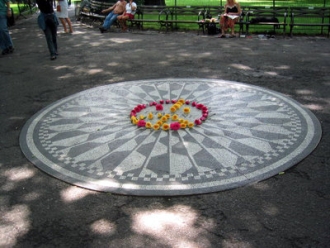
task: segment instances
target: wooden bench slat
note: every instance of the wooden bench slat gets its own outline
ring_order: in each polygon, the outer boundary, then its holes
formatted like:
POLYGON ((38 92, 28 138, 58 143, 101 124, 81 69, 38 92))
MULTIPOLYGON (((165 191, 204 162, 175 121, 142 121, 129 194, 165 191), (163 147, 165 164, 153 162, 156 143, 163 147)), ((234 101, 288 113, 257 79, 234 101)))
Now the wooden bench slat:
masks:
POLYGON ((289 22, 290 30, 290 35, 292 38, 293 34, 293 30, 294 26, 309 26, 314 27, 318 26, 322 28, 321 32, 323 33, 323 27, 328 27, 327 36, 329 39, 330 35, 330 8, 316 7, 293 7, 289 10, 291 11, 290 16, 290 24, 289 22), (303 19, 313 19, 318 21, 316 22, 307 22, 303 19), (303 20, 305 21, 300 21, 303 20))

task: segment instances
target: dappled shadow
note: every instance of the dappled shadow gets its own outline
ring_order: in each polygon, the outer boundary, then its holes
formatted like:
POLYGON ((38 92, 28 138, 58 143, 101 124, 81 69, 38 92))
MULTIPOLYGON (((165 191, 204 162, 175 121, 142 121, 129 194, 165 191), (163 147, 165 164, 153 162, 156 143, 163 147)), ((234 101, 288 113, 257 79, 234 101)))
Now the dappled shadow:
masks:
POLYGON ((329 175, 330 105, 329 94, 330 80, 328 69, 330 57, 328 40, 309 38, 264 40, 252 39, 221 40, 211 36, 198 36, 194 33, 160 33, 149 31, 128 33, 109 33, 101 34, 94 29, 75 23, 75 35, 59 34, 60 55, 56 61, 50 61, 43 36, 38 29, 35 20, 16 25, 11 30, 16 49, 15 53, 9 57, 1 57, 0 114, 1 133, 0 168, 0 246, 7 247, 196 247, 322 247, 328 246, 330 193, 329 175), (144 197, 124 196, 95 192, 69 185, 42 172, 29 163, 20 151, 18 139, 20 131, 26 121, 39 110, 62 98, 83 90, 106 84, 123 81, 171 77, 186 78, 212 78, 229 80, 252 84, 274 90, 293 98, 314 112, 321 122, 324 135, 317 149, 303 161, 289 170, 267 180, 245 187, 223 192, 183 197, 144 197))

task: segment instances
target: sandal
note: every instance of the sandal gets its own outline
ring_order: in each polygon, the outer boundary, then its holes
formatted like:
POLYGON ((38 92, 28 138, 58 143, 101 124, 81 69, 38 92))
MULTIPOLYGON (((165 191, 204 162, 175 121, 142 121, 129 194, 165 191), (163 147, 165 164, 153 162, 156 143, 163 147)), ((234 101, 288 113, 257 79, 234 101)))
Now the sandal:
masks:
POLYGON ((226 36, 222 34, 223 35, 218 36, 218 38, 226 38, 226 36))

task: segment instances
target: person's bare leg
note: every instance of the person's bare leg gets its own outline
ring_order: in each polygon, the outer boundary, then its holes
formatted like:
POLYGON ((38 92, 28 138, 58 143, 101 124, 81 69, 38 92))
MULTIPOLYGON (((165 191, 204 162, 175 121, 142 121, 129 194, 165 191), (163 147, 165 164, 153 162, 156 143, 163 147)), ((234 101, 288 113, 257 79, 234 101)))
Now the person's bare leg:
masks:
POLYGON ((67 34, 67 29, 66 25, 65 20, 64 18, 59 18, 63 26, 65 34, 66 32, 67 34))
POLYGON ((71 20, 68 18, 66 18, 66 20, 68 24, 70 32, 71 33, 73 33, 73 30, 71 20))

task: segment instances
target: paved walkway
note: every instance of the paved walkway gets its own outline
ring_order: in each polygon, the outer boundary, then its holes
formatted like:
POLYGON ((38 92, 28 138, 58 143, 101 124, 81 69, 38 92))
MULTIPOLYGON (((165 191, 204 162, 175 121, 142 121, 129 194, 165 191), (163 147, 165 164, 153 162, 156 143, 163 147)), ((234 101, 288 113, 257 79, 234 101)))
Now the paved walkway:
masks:
POLYGON ((112 32, 101 34, 95 29, 74 22, 75 33, 71 35, 64 34, 60 27, 59 39, 60 55, 56 61, 50 61, 44 37, 38 28, 35 15, 27 20, 20 20, 11 30, 16 49, 14 54, 0 58, 0 122, 1 126, 0 153, 0 247, 7 247, 267 247, 327 247, 329 242, 329 208, 330 204, 329 161, 330 106, 329 99, 330 76, 328 71, 330 58, 330 41, 322 37, 296 37, 292 39, 279 37, 269 40, 262 40, 255 36, 249 39, 220 39, 210 36, 197 36, 195 32, 158 33, 153 31, 136 31, 132 33, 122 33, 112 32), (235 81, 279 92, 293 99, 312 111, 321 123, 323 135, 320 143, 312 153, 290 169, 266 180, 231 190, 215 193, 182 197, 147 197, 127 196, 96 192, 72 186, 44 173, 28 161, 20 150, 19 137, 25 122, 40 110, 59 100, 85 90, 114 83, 141 80, 170 79, 168 78, 199 78, 235 81))

